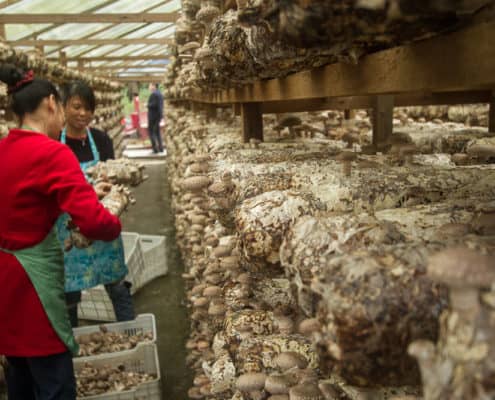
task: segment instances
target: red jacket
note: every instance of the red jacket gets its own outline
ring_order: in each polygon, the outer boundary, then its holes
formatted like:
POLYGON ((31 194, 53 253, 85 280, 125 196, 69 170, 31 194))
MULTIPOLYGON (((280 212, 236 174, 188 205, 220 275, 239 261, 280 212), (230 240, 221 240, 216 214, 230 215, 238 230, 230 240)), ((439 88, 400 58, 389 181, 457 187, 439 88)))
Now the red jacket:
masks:
MULTIPOLYGON (((100 240, 113 240, 120 234, 121 225, 119 220, 104 209, 98 200, 93 188, 87 183, 76 158, 68 147, 39 133, 14 128, 6 139, 0 141, 0 248, 14 250, 30 247, 42 241, 53 227, 59 215, 64 212, 69 213, 84 235, 90 238, 100 240)), ((67 350, 52 328, 35 290, 25 271, 14 256, 0 250, 0 347, 0 354, 12 356, 40 356, 59 353, 67 350)))

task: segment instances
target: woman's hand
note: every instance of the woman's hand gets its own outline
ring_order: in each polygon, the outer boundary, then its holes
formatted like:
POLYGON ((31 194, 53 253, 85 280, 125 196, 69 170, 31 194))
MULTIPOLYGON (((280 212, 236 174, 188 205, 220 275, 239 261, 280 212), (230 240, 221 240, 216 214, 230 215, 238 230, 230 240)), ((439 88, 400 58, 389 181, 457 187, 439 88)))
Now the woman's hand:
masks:
POLYGON ((107 195, 110 191, 112 187, 112 184, 107 182, 99 182, 94 186, 95 192, 96 192, 99 199, 101 199, 107 195))

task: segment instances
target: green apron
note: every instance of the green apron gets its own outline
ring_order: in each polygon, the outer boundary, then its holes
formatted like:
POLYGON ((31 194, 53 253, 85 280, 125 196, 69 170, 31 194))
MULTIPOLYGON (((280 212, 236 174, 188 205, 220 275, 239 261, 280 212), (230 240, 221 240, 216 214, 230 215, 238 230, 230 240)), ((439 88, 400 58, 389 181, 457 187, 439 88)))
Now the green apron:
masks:
POLYGON ((44 309, 53 328, 62 341, 74 355, 78 354, 79 349, 74 337, 70 323, 64 295, 64 259, 62 250, 54 229, 52 229, 43 241, 31 247, 19 250, 13 251, 2 249, 1 250, 14 255, 26 272, 30 279, 39 297, 44 309))

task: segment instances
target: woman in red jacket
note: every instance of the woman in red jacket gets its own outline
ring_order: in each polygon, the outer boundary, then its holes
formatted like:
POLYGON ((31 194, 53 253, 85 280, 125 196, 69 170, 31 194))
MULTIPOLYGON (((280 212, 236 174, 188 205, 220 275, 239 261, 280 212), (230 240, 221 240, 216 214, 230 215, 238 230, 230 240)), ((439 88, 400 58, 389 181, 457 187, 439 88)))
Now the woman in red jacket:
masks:
POLYGON ((69 148, 56 140, 64 122, 62 105, 56 88, 48 81, 34 78, 32 71, 25 73, 13 66, 4 64, 0 69, 0 80, 8 85, 12 108, 21 123, 21 128, 11 130, 7 138, 0 141, 0 286, 0 354, 6 355, 8 360, 7 379, 9 399, 35 400, 71 400, 76 398, 76 392, 72 357, 78 350, 71 328, 64 300, 64 273, 63 254, 55 234, 54 223, 64 211, 88 238, 109 241, 119 237, 121 226, 119 220, 104 209, 92 187, 87 183, 77 160, 69 148))

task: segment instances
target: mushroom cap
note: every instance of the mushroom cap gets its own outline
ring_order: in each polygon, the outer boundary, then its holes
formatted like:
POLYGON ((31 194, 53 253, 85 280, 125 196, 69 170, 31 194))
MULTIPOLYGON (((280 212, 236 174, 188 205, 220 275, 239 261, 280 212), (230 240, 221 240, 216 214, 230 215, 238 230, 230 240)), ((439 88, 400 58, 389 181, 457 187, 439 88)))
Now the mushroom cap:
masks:
POLYGON ((299 353, 295 352, 283 352, 275 357, 274 362, 280 369, 285 370, 296 367, 302 369, 307 367, 308 363, 307 359, 299 353))
POLYGON ((182 187, 186 190, 197 191, 195 190, 200 190, 209 186, 211 182, 210 178, 206 176, 193 176, 191 177, 185 178, 182 183, 182 187))
POLYGON ((191 399, 201 399, 205 396, 202 394, 201 395, 200 389, 197 387, 193 387, 188 390, 188 397, 191 399))
POLYGON ((217 181, 213 183, 208 187, 208 194, 212 197, 223 197, 223 196, 227 190, 227 186, 224 182, 220 181, 217 181))
POLYGON ((357 154, 353 152, 347 151, 343 151, 337 155, 336 158, 337 161, 342 161, 346 162, 353 161, 357 159, 357 154))
POLYGON ((219 8, 209 4, 205 7, 202 7, 196 14, 196 19, 197 21, 209 24, 210 23, 221 14, 221 12, 219 8))
POLYGON ((232 251, 232 248, 229 246, 222 245, 218 245, 213 251, 212 253, 214 257, 218 258, 230 256, 232 251))
POLYGON ((221 304, 210 304, 208 311, 208 314, 212 316, 217 316, 224 315, 226 311, 226 309, 225 305, 220 303, 221 304))
POLYGON ((195 59, 200 60, 207 58, 212 58, 210 57, 214 56, 214 53, 210 47, 206 46, 202 46, 202 47, 196 50, 194 57, 195 59))
POLYGON ((455 288, 466 287, 473 287, 480 288, 489 287, 495 279, 495 259, 491 257, 465 247, 455 247, 440 252, 430 257, 427 269, 429 276, 434 280, 455 288))
POLYGON ((209 166, 207 162, 202 162, 204 163, 195 163, 191 164, 190 168, 191 172, 196 173, 204 173, 208 172, 209 168, 209 166))
POLYGON ((220 296, 222 293, 222 288, 218 286, 212 285, 214 286, 209 286, 204 289, 203 294, 204 296, 208 298, 220 296))
POLYGON ((342 140, 349 143, 358 143, 360 142, 360 138, 359 134, 352 132, 347 132, 342 136, 342 140))
POLYGON ((286 394, 279 394, 275 395, 271 395, 267 400, 289 400, 289 396, 286 394))
POLYGON ((314 400, 324 400, 323 396, 317 385, 313 383, 305 383, 292 387, 289 391, 289 400, 305 400, 309 399, 314 400))
POLYGON ((189 42, 179 48, 179 53, 187 52, 193 50, 195 50, 201 47, 200 43, 193 41, 191 42, 189 42))
POLYGON ((267 377, 265 383, 265 390, 271 394, 288 394, 290 386, 290 383, 287 378, 282 375, 273 375, 267 377))
POLYGON ((209 299, 205 297, 201 297, 195 300, 194 299, 193 306, 196 307, 204 307, 208 305, 210 301, 209 300, 209 299))
POLYGON ((262 373, 247 373, 242 375, 237 378, 236 385, 237 389, 243 392, 250 392, 254 391, 263 390, 265 385, 266 378, 267 378, 266 374, 262 373))
POLYGON ((484 235, 495 235, 495 212, 489 213, 483 213, 477 216, 473 219, 471 223, 473 227, 479 234, 484 235))
POLYGON ((284 334, 288 334, 293 333, 294 329, 294 322, 290 317, 284 316, 275 316, 275 324, 278 328, 280 332, 284 334))
POLYGON ((414 357, 419 360, 429 360, 434 356, 435 352, 435 347, 434 343, 428 340, 417 340, 409 344, 408 349, 408 354, 414 357))
POLYGON ((456 153, 451 156, 451 159, 454 163, 462 165, 467 163, 469 161, 469 157, 467 154, 463 153, 456 153))
POLYGON ((281 118, 278 124, 279 126, 284 127, 291 127, 299 125, 301 125, 302 122, 300 118, 294 115, 288 115, 282 118, 281 118))
POLYGON ((237 256, 227 256, 229 257, 225 257, 221 258, 220 263, 220 265, 224 268, 228 269, 231 268, 237 268, 240 264, 240 258, 237 256))
POLYGON ((495 146, 484 144, 474 144, 467 149, 467 153, 471 156, 482 157, 495 157, 495 146))
POLYGON ((335 399, 333 398, 337 399, 340 397, 339 393, 330 382, 326 382, 325 381, 318 383, 318 386, 323 395, 326 400, 335 399))
POLYGON ((302 320, 299 324, 299 332, 304 335, 308 336, 315 332, 319 331, 321 329, 321 325, 317 318, 310 318, 302 320))

